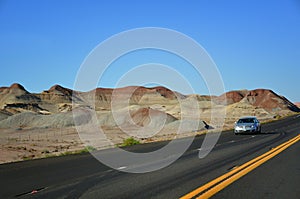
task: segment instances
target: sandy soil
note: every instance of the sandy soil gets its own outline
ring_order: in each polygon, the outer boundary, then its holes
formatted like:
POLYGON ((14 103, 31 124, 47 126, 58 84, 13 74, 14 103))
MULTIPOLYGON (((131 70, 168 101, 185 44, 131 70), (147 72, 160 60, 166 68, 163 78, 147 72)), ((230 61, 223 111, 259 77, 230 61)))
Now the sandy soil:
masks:
MULTIPOLYGON (((205 131, 191 132, 187 132, 177 135, 175 130, 170 128, 161 130, 160 132, 154 135, 149 135, 143 138, 137 138, 137 133, 135 136, 131 133, 131 135, 128 135, 118 128, 106 127, 101 127, 102 131, 95 132, 94 130, 89 131, 89 128, 80 127, 84 129, 79 135, 75 127, 60 128, 51 128, 20 129, 22 128, 14 129, 0 129, 0 145, 1 149, 0 158, 0 163, 12 162, 33 159, 64 155, 72 153, 80 153, 85 147, 90 146, 98 150, 108 148, 115 147, 120 144, 126 139, 130 137, 134 137, 142 143, 155 142, 155 141, 170 140, 176 138, 196 135, 205 131), (104 134, 99 133, 104 131, 104 134)), ((126 129, 130 132, 139 132, 132 129, 126 129)))
MULTIPOLYGON (((91 146, 96 149, 102 149, 115 147, 129 137, 134 137, 142 143, 154 142, 166 140, 171 140, 176 138, 199 135, 208 132, 202 125, 202 129, 194 132, 185 132, 177 134, 176 130, 178 126, 174 123, 155 134, 144 135, 142 138, 138 136, 139 131, 135 131, 134 129, 126 129, 130 134, 125 133, 117 127, 114 128, 110 127, 101 127, 101 131, 96 132, 82 126, 83 131, 79 135, 75 127, 61 128, 42 128, 26 129, 18 128, 0 129, 0 145, 1 149, 0 158, 0 163, 3 163, 19 161, 30 159, 43 158, 64 155, 72 153, 79 153, 87 146, 91 146), (104 131, 104 134, 99 133, 104 131), (137 132, 135 134, 131 132, 137 132)), ((223 127, 222 130, 232 129, 235 118, 227 118, 223 127)), ((264 121, 271 121, 267 117, 264 121)), ((212 131, 217 131, 221 129, 213 129, 212 131)), ((207 120, 208 122, 209 118, 202 118, 207 120)))

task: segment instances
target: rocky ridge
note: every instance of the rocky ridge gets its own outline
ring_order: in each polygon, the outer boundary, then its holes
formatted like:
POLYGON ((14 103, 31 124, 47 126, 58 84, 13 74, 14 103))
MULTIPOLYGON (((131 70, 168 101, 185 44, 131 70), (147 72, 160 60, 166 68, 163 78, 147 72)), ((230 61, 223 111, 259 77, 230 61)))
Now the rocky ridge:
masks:
POLYGON ((21 85, 16 83, 8 87, 0 87, 0 127, 18 126, 29 127, 41 127, 49 125, 49 127, 66 126, 70 126, 74 125, 71 119, 73 109, 83 107, 92 109, 93 105, 87 106, 87 103, 94 95, 95 99, 95 109, 101 121, 100 125, 111 126, 115 126, 111 112, 111 107, 112 99, 123 100, 129 100, 128 109, 131 110, 131 115, 134 121, 139 125, 146 125, 150 122, 149 113, 155 113, 161 117, 166 114, 169 122, 173 122, 181 119, 181 113, 180 100, 188 101, 190 99, 195 99, 198 103, 202 119, 207 121, 210 117, 213 107, 226 108, 228 118, 236 118, 245 114, 257 115, 262 118, 271 118, 275 115, 286 115, 295 112, 299 112, 300 109, 286 98, 277 94, 271 90, 264 89, 232 91, 225 93, 220 96, 190 95, 183 95, 163 87, 156 87, 150 88, 134 86, 114 89, 104 88, 98 88, 94 90, 86 92, 73 91, 73 90, 57 85, 52 86, 51 88, 40 93, 30 93, 21 85), (44 121, 45 125, 38 122, 30 122, 26 120, 22 120, 22 115, 36 119, 29 121, 44 121), (31 115, 21 114, 31 112, 31 115), (108 119, 103 121, 103 117, 108 119), (45 118, 40 120, 36 118, 45 118), (66 120, 64 123, 60 120, 66 120))

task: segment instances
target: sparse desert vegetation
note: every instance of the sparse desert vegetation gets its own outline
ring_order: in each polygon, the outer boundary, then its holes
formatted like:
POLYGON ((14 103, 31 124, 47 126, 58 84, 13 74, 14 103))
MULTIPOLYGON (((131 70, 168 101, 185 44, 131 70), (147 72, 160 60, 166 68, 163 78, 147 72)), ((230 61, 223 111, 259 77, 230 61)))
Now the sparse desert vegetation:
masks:
POLYGON ((124 146, 131 146, 135 145, 140 144, 140 142, 132 137, 125 139, 122 144, 118 145, 121 146, 123 147, 124 146))

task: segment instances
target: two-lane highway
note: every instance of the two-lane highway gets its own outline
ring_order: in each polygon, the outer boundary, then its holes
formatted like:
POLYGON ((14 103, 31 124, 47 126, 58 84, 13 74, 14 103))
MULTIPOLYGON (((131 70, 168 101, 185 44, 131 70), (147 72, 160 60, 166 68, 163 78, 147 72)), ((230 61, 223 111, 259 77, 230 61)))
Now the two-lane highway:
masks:
MULTIPOLYGON (((0 165, 0 198, 121 198, 180 198, 219 177, 264 154, 298 135, 300 131, 300 117, 294 116, 262 126, 262 134, 252 135, 235 135, 231 132, 223 132, 212 152, 203 159, 199 159, 198 155, 204 136, 197 136, 187 151, 174 163, 162 169, 152 172, 140 174, 126 173, 112 169, 95 160, 91 154, 75 155, 0 165)), ((239 198, 243 197, 250 198, 281 198, 285 196, 289 198, 299 198, 299 190, 296 182, 300 182, 300 159, 298 158, 300 142, 296 142, 285 150, 244 176, 237 180, 214 195, 215 198, 239 198)), ((160 142, 130 147, 129 151, 140 152, 151 152, 164 146, 169 142, 160 142)), ((99 153, 113 153, 113 150, 99 151, 99 153)), ((128 165, 122 165, 125 169, 128 165)), ((138 164, 135 166, 144 166, 138 164)))

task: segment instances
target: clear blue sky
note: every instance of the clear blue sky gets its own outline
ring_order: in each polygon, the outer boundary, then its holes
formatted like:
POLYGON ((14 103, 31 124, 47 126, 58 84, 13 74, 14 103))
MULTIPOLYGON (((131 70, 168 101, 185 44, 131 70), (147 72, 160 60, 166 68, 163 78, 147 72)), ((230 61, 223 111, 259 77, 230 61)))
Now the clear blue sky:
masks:
MULTIPOLYGON (((172 29, 183 33, 194 39, 203 46, 213 59, 220 70, 227 91, 231 90, 265 88, 271 89, 293 101, 300 101, 299 83, 300 73, 300 0, 193 0, 187 1, 177 0, 130 1, 126 0, 122 1, 111 0, 105 1, 27 0, 22 1, 12 0, 0 1, 0 57, 1 73, 0 86, 8 86, 15 82, 21 83, 28 91, 37 92, 48 89, 56 83, 72 89, 78 69, 88 53, 102 41, 115 34, 129 29, 145 27, 160 27, 172 29)), ((100 86, 113 87, 115 79, 107 78, 100 86)), ((192 85, 203 84, 203 80, 191 77, 192 85)), ((207 94, 207 90, 200 86, 194 89, 200 94, 207 94)), ((117 76, 123 71, 116 68, 114 72, 117 76)))

